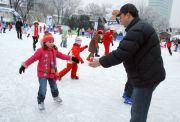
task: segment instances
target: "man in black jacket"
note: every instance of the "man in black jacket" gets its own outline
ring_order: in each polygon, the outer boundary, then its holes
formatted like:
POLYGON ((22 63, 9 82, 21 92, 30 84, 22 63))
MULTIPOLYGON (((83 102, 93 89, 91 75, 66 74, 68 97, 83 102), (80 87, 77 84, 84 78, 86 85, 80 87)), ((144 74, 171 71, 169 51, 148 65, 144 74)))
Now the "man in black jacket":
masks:
POLYGON ((17 33, 17 35, 18 39, 22 39, 22 28, 23 24, 20 18, 19 17, 15 25, 17 33))
POLYGON ((163 64, 163 59, 162 61, 160 46, 158 37, 154 29, 148 24, 139 19, 138 11, 134 5, 128 3, 121 7, 120 11, 117 16, 119 18, 120 22, 125 28, 126 34, 116 50, 112 51, 109 55, 101 57, 99 60, 95 60, 88 65, 94 67, 102 66, 106 68, 119 64, 123 62, 125 68, 127 73, 128 78, 133 86, 134 90, 132 95, 133 101, 131 109, 131 117, 130 122, 146 122, 148 112, 151 101, 152 95, 153 92, 159 83, 165 79, 165 70, 163 64))

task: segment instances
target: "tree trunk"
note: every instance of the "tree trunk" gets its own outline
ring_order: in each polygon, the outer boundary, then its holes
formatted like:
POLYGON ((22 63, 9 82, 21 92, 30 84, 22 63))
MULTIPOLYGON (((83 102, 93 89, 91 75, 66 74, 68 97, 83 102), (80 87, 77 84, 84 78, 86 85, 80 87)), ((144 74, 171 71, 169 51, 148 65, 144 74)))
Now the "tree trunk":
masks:
POLYGON ((57 24, 59 25, 60 21, 60 14, 59 10, 57 10, 58 18, 57 24))
POLYGON ((9 0, 10 6, 11 9, 12 7, 12 2, 13 1, 9 0))

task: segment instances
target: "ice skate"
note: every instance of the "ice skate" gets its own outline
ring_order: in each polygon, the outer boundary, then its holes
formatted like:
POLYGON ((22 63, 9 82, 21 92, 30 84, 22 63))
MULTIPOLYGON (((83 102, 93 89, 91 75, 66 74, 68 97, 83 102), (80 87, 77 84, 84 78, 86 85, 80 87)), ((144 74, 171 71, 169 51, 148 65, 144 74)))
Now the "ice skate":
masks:
POLYGON ((61 103, 62 101, 62 99, 58 96, 56 97, 55 97, 52 99, 56 102, 61 103))
POLYGON ((42 102, 38 104, 39 111, 40 110, 45 110, 44 102, 42 102))

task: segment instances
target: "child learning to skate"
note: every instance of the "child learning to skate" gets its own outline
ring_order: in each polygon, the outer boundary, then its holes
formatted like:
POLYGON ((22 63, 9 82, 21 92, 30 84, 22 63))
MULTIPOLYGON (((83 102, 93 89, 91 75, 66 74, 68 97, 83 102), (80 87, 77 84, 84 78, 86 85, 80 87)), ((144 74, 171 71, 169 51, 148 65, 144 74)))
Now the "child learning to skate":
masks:
MULTIPOLYGON (((86 45, 82 47, 81 46, 82 39, 78 37, 75 39, 75 43, 74 43, 72 48, 69 53, 70 56, 73 56, 77 58, 82 63, 80 64, 84 63, 83 59, 81 58, 80 53, 81 52, 87 48, 89 47, 86 45)), ((60 81, 62 77, 71 70, 71 79, 79 79, 78 75, 77 77, 78 64, 76 62, 68 61, 67 66, 67 67, 63 69, 63 70, 59 72, 59 76, 60 80, 59 78, 60 81)))
POLYGON ((44 110, 45 109, 44 105, 45 95, 46 97, 47 80, 49 83, 53 99, 57 102, 62 102, 62 100, 59 96, 59 92, 57 86, 56 81, 58 78, 57 67, 56 62, 56 58, 59 58, 63 60, 73 61, 77 63, 80 61, 77 58, 63 54, 57 50, 56 46, 54 44, 54 38, 51 33, 46 33, 42 39, 42 44, 41 42, 42 47, 38 49, 37 50, 31 57, 24 62, 22 64, 19 70, 19 73, 25 72, 25 69, 33 63, 38 60, 37 72, 39 83, 39 89, 37 98, 38 104, 38 106, 40 110, 44 110))

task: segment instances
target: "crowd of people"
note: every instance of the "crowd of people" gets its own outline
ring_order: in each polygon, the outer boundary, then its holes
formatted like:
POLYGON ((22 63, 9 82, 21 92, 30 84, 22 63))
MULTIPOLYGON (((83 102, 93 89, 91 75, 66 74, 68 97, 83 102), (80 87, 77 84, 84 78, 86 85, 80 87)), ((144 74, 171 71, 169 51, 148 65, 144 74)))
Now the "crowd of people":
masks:
POLYGON ((13 23, 9 22, 0 22, 0 33, 6 33, 6 31, 8 28, 10 32, 13 27, 13 23))

